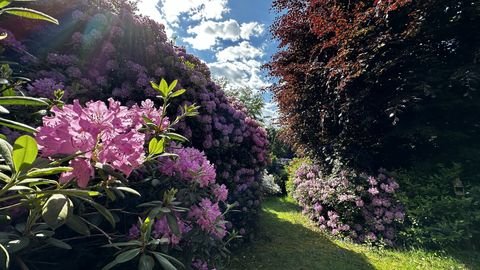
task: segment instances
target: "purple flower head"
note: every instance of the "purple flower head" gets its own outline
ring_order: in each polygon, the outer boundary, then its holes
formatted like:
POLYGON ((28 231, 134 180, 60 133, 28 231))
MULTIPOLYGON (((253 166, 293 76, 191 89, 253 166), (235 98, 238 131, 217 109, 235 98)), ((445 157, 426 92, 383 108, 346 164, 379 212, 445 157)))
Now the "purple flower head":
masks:
POLYGON ((128 239, 131 240, 138 239, 140 236, 140 230, 138 226, 139 225, 134 224, 129 230, 129 232, 127 236, 128 239))
POLYGON ((58 90, 62 90, 64 89, 64 85, 60 82, 56 82, 54 79, 50 78, 44 78, 42 79, 38 79, 34 81, 29 85, 28 84, 27 88, 28 91, 31 96, 41 97, 52 98, 54 97, 54 91, 58 90))
POLYGON ((216 174, 213 166, 206 158, 204 153, 194 148, 173 148, 172 152, 178 156, 176 159, 166 158, 161 159, 160 171, 165 174, 171 176, 175 175, 183 180, 189 181, 197 183, 202 187, 205 187, 211 184, 215 183, 216 174))

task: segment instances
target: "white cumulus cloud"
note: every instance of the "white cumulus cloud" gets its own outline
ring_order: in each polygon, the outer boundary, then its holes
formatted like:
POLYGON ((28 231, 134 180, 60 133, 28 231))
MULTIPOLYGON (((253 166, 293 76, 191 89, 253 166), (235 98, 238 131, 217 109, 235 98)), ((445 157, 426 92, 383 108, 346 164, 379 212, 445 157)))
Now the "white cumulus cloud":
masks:
POLYGON ((218 20, 222 19, 223 15, 229 12, 228 5, 228 0, 140 0, 138 5, 140 13, 149 17, 165 25, 167 35, 171 36, 175 31, 173 30, 181 25, 179 25, 181 18, 187 18, 190 20, 209 20, 213 19, 218 20))
POLYGON ((262 64, 261 59, 264 55, 264 51, 260 48, 254 47, 249 41, 242 41, 236 45, 227 47, 221 50, 216 53, 216 61, 208 64, 214 77, 224 77, 229 81, 229 85, 234 88, 239 87, 249 87, 255 90, 260 90, 268 85, 261 74, 261 68, 262 64))
POLYGON ((219 22, 210 20, 204 21, 194 27, 190 27, 186 32, 193 36, 184 38, 183 41, 187 42, 194 48, 200 50, 206 50, 211 49, 217 45, 222 40, 238 41, 241 40, 248 40, 252 37, 261 35, 264 30, 264 25, 254 22, 240 24, 234 19, 224 20, 219 22))

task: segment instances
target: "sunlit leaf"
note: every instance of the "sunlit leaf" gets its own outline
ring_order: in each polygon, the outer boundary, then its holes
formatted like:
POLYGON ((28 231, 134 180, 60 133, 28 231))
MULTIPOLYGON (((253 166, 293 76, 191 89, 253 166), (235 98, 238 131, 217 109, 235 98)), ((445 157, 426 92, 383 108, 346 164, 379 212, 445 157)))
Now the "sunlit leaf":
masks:
POLYGON ((3 8, 11 4, 12 0, 1 0, 0 3, 0 8, 3 8))
POLYGON ((13 163, 16 171, 19 172, 32 164, 35 160, 37 156, 38 152, 38 147, 37 143, 34 138, 28 135, 23 135, 18 138, 15 142, 13 148, 13 163))
POLYGON ((0 154, 3 158, 4 159, 6 164, 13 170, 14 169, 13 162, 13 155, 12 157, 13 148, 6 140, 2 139, 0 139, 0 154))
POLYGON ((56 19, 42 12, 27 8, 17 7, 13 7, 9 8, 6 8, 0 11, 3 13, 5 13, 22 17, 31 19, 42 20, 50 22, 58 25, 60 23, 56 19))
POLYGON ((0 118, 0 125, 1 125, 14 129, 31 133, 35 133, 36 131, 34 128, 28 125, 14 121, 8 119, 2 118, 0 118))
POLYGON ((45 101, 41 99, 37 98, 30 97, 16 96, 7 96, 3 97, 0 97, 0 105, 12 105, 33 106, 48 106, 49 104, 45 101))
POLYGON ((171 97, 173 97, 171 98, 179 96, 185 93, 186 91, 185 89, 181 89, 179 90, 178 90, 172 93, 171 97))
POLYGON ((131 188, 127 187, 115 187, 115 189, 130 193, 131 193, 137 196, 141 197, 141 194, 137 191, 131 188))
POLYGON ((27 177, 33 177, 31 178, 58 174, 60 173, 72 171, 74 169, 70 167, 51 167, 53 168, 48 168, 34 169, 30 171, 27 173, 27 177))
POLYGON ((42 212, 42 218, 49 226, 53 228, 57 228, 65 223, 68 218, 71 214, 73 205, 69 198, 62 194, 53 194, 47 201, 43 207, 42 212))
POLYGON ((11 113, 4 107, 0 105, 0 113, 7 114, 11 113))
POLYGON ((21 237, 18 239, 16 239, 8 241, 5 245, 5 248, 11 253, 15 253, 29 246, 30 242, 30 240, 29 238, 24 236, 25 237, 21 237))
POLYGON ((1 244, 0 245, 0 252, 1 256, 0 257, 2 269, 8 269, 10 264, 10 257, 9 253, 5 247, 1 244))

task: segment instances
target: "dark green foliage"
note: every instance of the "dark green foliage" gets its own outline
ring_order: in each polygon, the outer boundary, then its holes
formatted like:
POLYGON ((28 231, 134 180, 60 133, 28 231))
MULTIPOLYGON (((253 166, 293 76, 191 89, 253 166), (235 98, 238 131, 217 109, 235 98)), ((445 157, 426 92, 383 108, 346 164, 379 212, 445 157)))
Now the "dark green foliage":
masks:
POLYGON ((480 238, 480 187, 470 185, 467 181, 462 181, 462 168, 458 163, 451 166, 439 165, 428 171, 435 171, 435 173, 425 173, 425 168, 408 171, 398 172, 397 180, 401 187, 399 194, 400 198, 406 209, 406 220, 409 224, 400 235, 406 245, 420 245, 435 248, 445 248, 449 246, 457 246, 462 243, 462 247, 478 245, 480 238), (461 180, 455 184, 459 187, 454 186, 457 179, 461 180))

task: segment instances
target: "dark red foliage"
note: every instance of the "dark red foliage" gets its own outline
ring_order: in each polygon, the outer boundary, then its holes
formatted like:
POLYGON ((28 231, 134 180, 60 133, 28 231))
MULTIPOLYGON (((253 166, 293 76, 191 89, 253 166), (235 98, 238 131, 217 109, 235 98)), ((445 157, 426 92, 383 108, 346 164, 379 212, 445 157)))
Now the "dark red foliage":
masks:
POLYGON ((323 0, 275 0, 273 8, 280 14, 271 28, 272 35, 280 41, 280 50, 265 67, 280 81, 272 87, 291 143, 300 151, 317 157, 329 168, 335 161, 361 168, 374 170, 380 166, 398 167, 423 159, 455 160, 475 158, 474 149, 480 149, 477 138, 480 134, 479 117, 479 104, 480 68, 478 64, 480 43, 477 33, 480 29, 480 1, 386 0, 335 1, 323 0))

